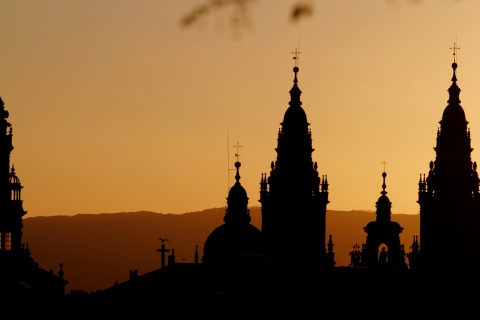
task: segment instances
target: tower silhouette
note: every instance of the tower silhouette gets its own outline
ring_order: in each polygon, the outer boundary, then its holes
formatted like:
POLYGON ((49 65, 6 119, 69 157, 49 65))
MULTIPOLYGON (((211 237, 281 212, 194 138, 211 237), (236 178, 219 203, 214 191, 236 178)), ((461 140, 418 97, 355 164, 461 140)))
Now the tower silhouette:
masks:
POLYGON ((239 169, 241 164, 238 160, 235 164, 236 169, 235 184, 230 188, 227 199, 227 206, 224 218, 224 223, 212 231, 206 240, 204 246, 203 261, 204 265, 218 272, 224 272, 231 273, 233 268, 241 268, 256 262, 260 262, 263 254, 263 243, 261 231, 254 226, 250 224, 251 219, 248 207, 248 199, 247 192, 240 183, 240 178, 239 169))
POLYGON ((16 175, 14 167, 10 165, 10 156, 11 152, 14 148, 12 142, 12 125, 6 120, 9 116, 9 112, 5 110, 3 100, 0 99, 0 125, 2 132, 7 133, 1 136, 0 145, 0 210, 2 210, 2 214, 0 217, 0 227, 1 241, 0 243, 1 253, 6 256, 17 257, 22 254, 21 242, 22 232, 22 217, 27 213, 23 209, 21 195, 22 186, 19 179, 16 175))
POLYGON ((381 195, 376 203, 376 220, 368 223, 364 229, 367 234, 366 244, 364 248, 365 251, 363 265, 370 268, 387 268, 393 270, 401 270, 406 268, 404 248, 400 241, 400 234, 403 230, 399 223, 391 220, 391 208, 392 204, 387 195, 385 178, 386 180, 387 172, 382 172, 383 181, 381 195), (379 255, 379 248, 384 245, 381 250, 379 255))
POLYGON ((67 281, 63 279, 63 263, 59 264, 58 276, 39 267, 35 260, 31 256, 29 246, 22 243, 23 217, 27 212, 23 209, 23 202, 21 195, 22 186, 20 180, 17 176, 14 167, 10 165, 10 154, 14 148, 12 142, 12 126, 7 120, 9 113, 4 107, 4 102, 0 97, 0 128, 4 133, 0 135, 0 282, 2 286, 2 297, 16 299, 19 295, 24 298, 32 296, 36 299, 63 296, 67 281))
POLYGON ((294 73, 294 84, 290 91, 291 98, 278 134, 277 156, 276 161, 271 163, 271 169, 268 179, 266 173, 262 174, 260 185, 260 198, 262 217, 262 232, 264 236, 266 248, 266 256, 287 266, 308 266, 317 267, 325 264, 326 254, 325 238, 326 212, 326 207, 328 203, 328 182, 326 176, 319 177, 317 169, 317 163, 312 161, 312 139, 307 118, 300 99, 301 91, 298 86, 297 76, 299 69, 296 65, 293 69, 294 73))
MULTIPOLYGON (((472 163, 471 156, 472 151, 470 133, 464 110, 461 105, 459 95, 461 90, 457 85, 455 51, 454 55, 452 83, 448 90, 449 94, 448 104, 444 110, 437 134, 435 151, 436 155, 435 161, 430 161, 428 175, 420 175, 418 200, 420 207, 420 247, 419 262, 421 268, 435 268, 444 267, 448 268, 460 266, 474 265, 480 261, 480 211, 479 180, 476 161, 472 163)), ((454 46, 454 50, 458 49, 454 46)))

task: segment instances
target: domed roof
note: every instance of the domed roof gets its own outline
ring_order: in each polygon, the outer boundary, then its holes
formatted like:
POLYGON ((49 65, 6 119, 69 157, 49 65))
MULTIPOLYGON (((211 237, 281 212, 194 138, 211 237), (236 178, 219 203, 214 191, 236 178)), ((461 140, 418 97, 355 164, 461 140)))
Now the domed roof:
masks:
POLYGON ((298 82, 297 75, 299 68, 295 66, 293 70, 295 74, 294 79, 294 84, 290 92, 291 99, 289 103, 289 107, 285 113, 283 122, 287 124, 298 123, 302 124, 307 122, 307 117, 305 112, 301 106, 302 104, 300 97, 301 93, 302 93, 297 84, 298 82))
POLYGON ((291 105, 286 111, 285 113, 283 122, 286 123, 303 123, 307 122, 307 118, 306 114, 304 110, 301 106, 297 105, 291 105))
POLYGON ((449 98, 447 107, 444 110, 442 118, 442 121, 461 121, 465 122, 466 120, 465 112, 464 111, 460 104, 460 100, 459 95, 461 90, 456 83, 457 79, 456 74, 457 63, 453 62, 452 65, 453 70, 452 83, 448 90, 449 94, 449 98))
POLYGON ((466 116, 463 108, 458 104, 449 104, 444 110, 442 117, 442 122, 445 121, 451 121, 455 122, 460 121, 466 122, 466 116))
POLYGON ((227 200, 228 200, 229 205, 243 205, 248 203, 248 198, 247 193, 243 186, 240 184, 239 179, 240 179, 239 170, 238 170, 241 165, 241 163, 237 161, 235 164, 236 169, 237 167, 236 181, 229 191, 227 200))
POLYGON ((262 234, 260 230, 251 224, 233 224, 225 223, 214 229, 207 238, 204 247, 204 263, 217 264, 232 263, 237 261, 243 257, 258 255, 263 253, 263 245, 262 234))
POLYGON ((391 206, 392 204, 387 195, 385 179, 387 175, 386 172, 382 172, 383 181, 381 195, 378 199, 376 203, 377 210, 376 211, 377 221, 389 221, 391 216, 391 206))
POLYGON ((13 165, 11 168, 11 169, 9 177, 9 182, 12 184, 20 184, 20 180, 19 179, 16 175, 15 170, 13 165))
POLYGON ((237 180, 230 190, 227 199, 227 208, 224 220, 227 223, 250 223, 251 219, 248 208, 248 198, 246 190, 242 186, 239 181, 240 179, 239 170, 241 163, 237 161, 235 164, 237 171, 235 178, 237 180))
POLYGON ((388 197, 384 194, 382 194, 378 199, 376 203, 377 207, 391 206, 391 203, 388 197))
POLYGON ((246 191, 239 182, 240 178, 239 169, 241 165, 238 161, 234 164, 237 170, 236 177, 236 182, 229 192, 227 200, 228 204, 224 219, 225 223, 213 230, 207 238, 204 247, 204 262, 215 265, 238 262, 240 260, 250 260, 252 256, 255 256, 263 253, 262 232, 257 228, 250 224, 251 219, 248 207, 248 197, 246 191))

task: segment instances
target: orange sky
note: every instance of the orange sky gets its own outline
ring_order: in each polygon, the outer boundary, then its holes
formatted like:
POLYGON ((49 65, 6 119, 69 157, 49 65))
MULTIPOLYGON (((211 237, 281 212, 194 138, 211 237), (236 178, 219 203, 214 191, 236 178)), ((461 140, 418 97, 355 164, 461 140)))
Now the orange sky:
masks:
POLYGON ((471 128, 472 160, 477 161, 480 142, 480 93, 478 86, 480 75, 480 43, 478 39, 480 0, 356 0, 314 1, 314 16, 291 24, 288 17, 293 0, 256 0, 251 7, 250 25, 235 36, 228 22, 231 10, 213 12, 197 25, 182 30, 179 25, 180 18, 203 0, 87 0, 3 1, 0 5, 0 93, 13 125, 13 151, 10 158, 24 187, 22 194, 27 217, 146 210, 162 213, 181 213, 224 206, 228 188, 234 180, 235 143, 240 143, 241 182, 249 194, 249 206, 258 206, 260 174, 268 172, 276 154, 277 132, 288 104, 293 78, 292 52, 300 44, 299 81, 304 109, 311 125, 314 153, 320 175, 327 175, 330 185, 330 202, 327 208, 334 210, 374 210, 382 185, 382 161, 386 161, 387 189, 394 213, 418 214, 417 193, 419 174, 428 172, 428 163, 435 158, 436 132, 448 99, 453 57, 451 48, 456 41, 459 47, 457 75, 461 101, 471 128))

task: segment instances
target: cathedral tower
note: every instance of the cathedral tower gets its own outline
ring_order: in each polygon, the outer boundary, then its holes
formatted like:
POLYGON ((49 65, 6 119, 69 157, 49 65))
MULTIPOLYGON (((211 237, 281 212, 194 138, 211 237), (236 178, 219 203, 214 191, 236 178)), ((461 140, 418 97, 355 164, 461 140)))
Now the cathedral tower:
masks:
POLYGON ((260 185, 260 199, 262 215, 262 231, 266 245, 266 255, 274 260, 289 266, 308 266, 317 267, 325 264, 326 252, 325 228, 326 224, 326 207, 328 203, 328 184, 326 176, 319 177, 317 169, 317 163, 312 161, 312 139, 307 118, 300 99, 301 91, 298 86, 297 76, 300 69, 295 65, 293 86, 290 91, 291 98, 278 134, 277 157, 275 162, 272 161, 270 175, 262 174, 260 185))
POLYGON ((463 108, 459 100, 460 89, 457 85, 455 53, 458 48, 454 46, 454 55, 452 83, 448 90, 449 94, 448 104, 444 110, 437 134, 435 151, 436 155, 435 161, 430 161, 427 177, 420 175, 418 202, 420 206, 420 267, 453 267, 478 262, 480 255, 480 212, 479 179, 477 171, 477 164, 471 160, 471 145, 470 132, 463 108))
POLYGON ((10 164, 10 154, 13 149, 11 124, 7 120, 9 113, 4 107, 4 102, 0 97, 0 129, 4 133, 0 133, 0 282, 2 286, 2 298, 11 299, 17 302, 20 296, 26 302, 25 298, 31 297, 38 301, 39 299, 63 296, 65 292, 65 285, 69 282, 63 279, 63 263, 59 264, 58 276, 39 267, 36 261, 32 257, 27 243, 26 247, 22 242, 23 217, 26 213, 23 208, 23 202, 21 198, 21 191, 23 187, 15 172, 14 166, 10 164))
POLYGON ((12 258, 19 256, 22 252, 21 240, 23 224, 22 219, 23 215, 27 213, 22 208, 21 192, 22 186, 18 178, 15 173, 14 167, 10 165, 10 154, 13 149, 12 140, 12 129, 11 125, 7 120, 9 113, 4 107, 4 102, 0 99, 0 129, 2 132, 0 139, 0 255, 12 258))

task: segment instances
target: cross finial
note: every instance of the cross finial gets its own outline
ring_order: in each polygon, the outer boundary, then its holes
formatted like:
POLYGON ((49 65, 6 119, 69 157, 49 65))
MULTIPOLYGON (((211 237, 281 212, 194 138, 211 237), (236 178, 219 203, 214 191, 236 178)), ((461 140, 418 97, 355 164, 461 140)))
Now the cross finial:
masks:
POLYGON ((388 162, 386 162, 385 160, 380 163, 383 164, 383 169, 385 170, 383 170, 385 173, 386 165, 388 162))
POLYGON ((299 56, 301 52, 299 50, 299 42, 298 40, 298 45, 294 52, 291 53, 295 56, 293 58, 295 61, 295 67, 298 67, 298 63, 297 63, 299 59, 299 56))
POLYGON ((238 141, 237 140, 237 144, 233 147, 237 149, 236 153, 235 154, 236 159, 237 157, 237 163, 239 160, 240 155, 239 152, 239 148, 244 147, 240 145, 238 141))
POLYGON ((456 61, 457 50, 461 49, 458 47, 456 42, 455 41, 453 47, 449 48, 453 50, 454 64, 456 61))

